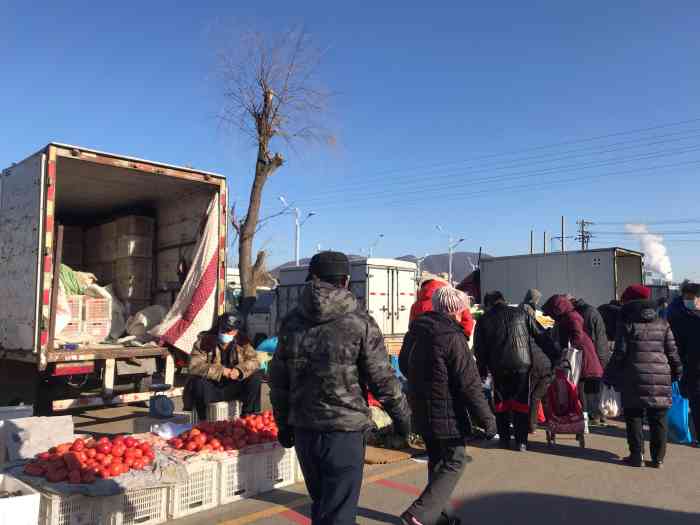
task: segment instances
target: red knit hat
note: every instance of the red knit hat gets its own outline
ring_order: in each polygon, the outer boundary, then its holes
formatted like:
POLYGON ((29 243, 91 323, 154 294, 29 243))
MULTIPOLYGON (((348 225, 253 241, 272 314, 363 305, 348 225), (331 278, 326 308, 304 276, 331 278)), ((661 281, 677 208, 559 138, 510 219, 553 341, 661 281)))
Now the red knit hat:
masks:
POLYGON ((625 303, 636 300, 649 300, 651 296, 651 289, 645 286, 641 285, 632 285, 627 288, 622 295, 622 301, 625 303))

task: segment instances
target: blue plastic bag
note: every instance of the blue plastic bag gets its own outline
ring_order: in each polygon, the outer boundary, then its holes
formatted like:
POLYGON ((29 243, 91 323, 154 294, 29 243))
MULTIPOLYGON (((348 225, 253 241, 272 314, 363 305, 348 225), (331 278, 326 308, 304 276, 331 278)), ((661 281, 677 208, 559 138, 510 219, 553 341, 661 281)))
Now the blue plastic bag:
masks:
POLYGON ((689 401, 681 395, 678 383, 674 382, 672 386, 672 406, 668 414, 668 434, 670 442, 681 444, 688 444, 692 442, 692 438, 689 427, 689 401))

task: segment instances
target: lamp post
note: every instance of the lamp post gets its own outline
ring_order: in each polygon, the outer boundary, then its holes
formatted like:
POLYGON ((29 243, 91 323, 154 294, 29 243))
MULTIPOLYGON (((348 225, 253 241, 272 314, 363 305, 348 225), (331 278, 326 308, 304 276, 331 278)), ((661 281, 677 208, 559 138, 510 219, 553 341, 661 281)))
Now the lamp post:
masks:
POLYGON ((279 198, 285 209, 282 214, 293 214, 295 218, 295 238, 294 242, 295 248, 295 265, 300 266, 300 241, 301 227, 313 216, 317 214, 314 212, 309 212, 303 220, 301 218, 301 210, 297 207, 292 208, 284 197, 280 196, 279 198))
MULTIPOLYGON (((448 280, 451 287, 453 283, 453 259, 454 249, 466 239, 464 238, 460 238, 455 240, 451 234, 448 234, 448 280)), ((436 225, 436 229, 442 233, 445 233, 443 228, 439 225, 436 225)))
POLYGON ((373 244, 369 247, 368 253, 368 257, 371 258, 373 254, 373 250, 384 237, 384 234, 379 234, 377 238, 373 244))

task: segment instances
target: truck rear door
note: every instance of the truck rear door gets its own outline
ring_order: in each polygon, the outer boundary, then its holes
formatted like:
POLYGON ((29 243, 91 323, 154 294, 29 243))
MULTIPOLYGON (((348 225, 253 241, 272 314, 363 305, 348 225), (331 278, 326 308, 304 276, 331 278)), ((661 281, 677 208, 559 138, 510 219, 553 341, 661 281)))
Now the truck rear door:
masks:
POLYGON ((393 283, 393 273, 391 269, 386 267, 370 267, 367 268, 367 309, 377 322, 381 330, 384 335, 391 334, 393 329, 393 313, 391 292, 393 283))
POLYGON ((393 270, 394 278, 394 286, 393 291, 394 305, 392 334, 405 334, 408 330, 411 307, 415 301, 416 283, 416 271, 405 269, 397 268, 393 270))
MULTIPOLYGON (((30 352, 37 348, 41 322, 39 306, 41 281, 40 266, 42 258, 41 242, 44 226, 44 195, 46 155, 40 152, 3 171, 0 179, 0 347, 9 350, 21 350, 30 352)), ((52 232, 53 225, 45 225, 52 232)))

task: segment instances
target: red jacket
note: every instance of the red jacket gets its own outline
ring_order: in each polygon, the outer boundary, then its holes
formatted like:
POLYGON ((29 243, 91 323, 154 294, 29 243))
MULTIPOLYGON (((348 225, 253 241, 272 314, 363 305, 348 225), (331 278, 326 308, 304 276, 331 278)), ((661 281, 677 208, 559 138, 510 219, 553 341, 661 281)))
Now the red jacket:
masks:
POLYGON ((555 320, 559 328, 561 344, 565 345, 567 340, 575 348, 582 351, 582 364, 581 379, 603 378, 603 369, 597 354, 595 346, 589 335, 585 332, 583 317, 577 312, 569 299, 564 295, 554 295, 543 305, 543 312, 555 320))
POLYGON ((446 286, 448 283, 433 279, 423 283, 418 293, 418 300, 412 305, 410 313, 410 322, 414 321, 420 315, 427 312, 432 311, 432 297, 436 290, 446 286))
POLYGON ((463 313, 461 324, 466 335, 470 338, 472 336, 475 324, 475 322, 469 310, 465 310, 463 313))

